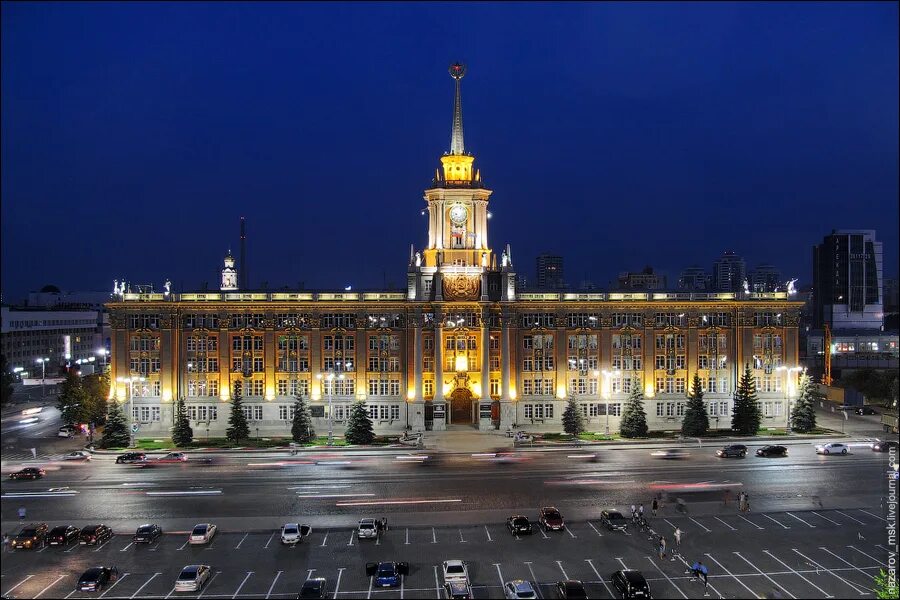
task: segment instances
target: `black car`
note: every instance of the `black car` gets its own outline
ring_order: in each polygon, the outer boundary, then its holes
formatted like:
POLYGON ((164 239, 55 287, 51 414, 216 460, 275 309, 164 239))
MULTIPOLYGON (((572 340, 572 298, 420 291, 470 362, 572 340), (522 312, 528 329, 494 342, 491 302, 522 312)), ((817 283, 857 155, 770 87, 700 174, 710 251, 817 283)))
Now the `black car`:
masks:
POLYGON ((127 464, 140 463, 145 461, 146 457, 145 453, 141 452, 132 452, 119 455, 116 459, 116 464, 127 464))
POLYGON ((896 448, 900 445, 897 441, 891 440, 885 441, 878 441, 872 444, 871 451, 880 452, 888 452, 892 448, 896 448))
POLYGON ((77 591, 95 592, 100 591, 116 580, 118 576, 118 572, 116 567, 105 567, 100 566, 93 567, 84 572, 78 581, 76 588, 77 591))
POLYGON ((305 580, 297 597, 299 599, 323 599, 327 597, 327 583, 325 578, 318 577, 305 580))
POLYGON ((11 544, 14 549, 26 549, 31 550, 44 547, 46 542, 46 536, 48 532, 48 525, 45 523, 32 523, 20 531, 12 540, 11 544))
POLYGON ((49 533, 47 537, 47 544, 52 546, 55 545, 67 545, 78 540, 80 529, 71 525, 62 525, 53 528, 49 533))
POLYGON ((734 444, 732 445, 728 445, 716 451, 716 456, 725 458, 732 457, 742 458, 746 456, 748 449, 745 445, 739 444, 734 444))
POLYGON ((588 597, 583 583, 578 580, 568 580, 566 581, 557 582, 556 587, 558 597, 562 599, 587 599, 588 597))
POLYGON ((775 445, 766 445, 756 450, 756 455, 760 457, 771 457, 778 456, 782 457, 787 455, 788 450, 785 446, 775 445))
POLYGON ((79 543, 83 545, 97 545, 111 539, 113 534, 111 529, 107 526, 102 524, 83 527, 79 537, 79 543))
POLYGON ((627 527, 627 520, 620 512, 613 510, 603 510, 601 513, 600 521, 610 530, 626 531, 627 527))
POLYGON ((524 534, 532 534, 533 530, 532 525, 527 517, 520 515, 515 515, 508 518, 506 523, 508 528, 513 535, 524 534))
POLYGON ((162 535, 162 531, 159 525, 153 524, 143 524, 137 528, 136 532, 133 538, 133 543, 152 543, 158 539, 162 535))
POLYGON ((875 415, 879 413, 875 409, 868 406, 858 407, 855 411, 857 415, 875 415))
POLYGON ((624 599, 651 598, 650 586, 640 571, 625 569, 614 572, 611 578, 612 583, 624 599))
POLYGON ((27 467, 15 472, 10 473, 9 478, 19 480, 17 479, 32 480, 41 478, 45 475, 45 471, 43 469, 35 467, 27 467))

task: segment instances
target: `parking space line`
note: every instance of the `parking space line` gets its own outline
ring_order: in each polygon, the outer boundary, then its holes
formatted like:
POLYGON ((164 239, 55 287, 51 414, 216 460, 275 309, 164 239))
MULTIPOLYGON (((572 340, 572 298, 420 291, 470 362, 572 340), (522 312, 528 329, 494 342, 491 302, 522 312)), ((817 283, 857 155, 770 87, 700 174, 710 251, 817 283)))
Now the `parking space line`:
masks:
POLYGON ((826 547, 819 547, 820 550, 823 550, 847 565, 858 571, 867 577, 874 580, 874 576, 867 573, 858 567, 847 561, 841 557, 827 549, 826 547))
POLYGON ((621 557, 616 557, 615 560, 616 560, 621 564, 623 569, 628 569, 628 568, 623 561, 621 557))
POLYGON ((432 539, 433 537, 432 543, 435 544, 437 543, 436 536, 436 532, 434 527, 432 527, 432 539))
POLYGON ((276 574, 275 578, 274 578, 272 583, 269 588, 265 597, 267 599, 269 598, 276 584, 276 583, 283 571, 279 570, 276 574))
POLYGON ((564 529, 573 539, 576 539, 577 537, 570 529, 567 525, 564 529))
POLYGON ((673 528, 673 530, 677 529, 679 527, 677 527, 667 519, 662 519, 673 528))
POLYGON ((182 550, 188 545, 189 541, 190 540, 186 540, 182 546, 177 549, 178 550, 182 550))
POLYGON ((796 549, 792 548, 793 551, 807 561, 807 563, 830 574, 844 583, 856 591, 860 595, 867 595, 867 592, 861 590, 847 580, 825 567, 800 552, 796 549))
POLYGON ((239 586, 232 597, 232 600, 236 599, 238 596, 241 590, 250 576, 254 573, 253 571, 249 571, 239 586))
POLYGON ((80 590, 75 589, 65 596, 64 599, 67 599, 80 590))
POLYGON ((436 599, 441 600, 441 591, 438 576, 438 566, 433 564, 434 574, 435 585, 436 599))
POLYGON ((528 561, 523 562, 527 567, 531 575, 531 579, 534 583, 534 587, 536 592, 539 599, 543 599, 543 595, 540 589, 540 584, 537 579, 532 568, 532 562, 528 561))
POLYGON ((588 520, 588 524, 594 531, 598 536, 602 537, 604 535, 589 521, 588 520))
POLYGON ((494 563, 495 568, 496 568, 500 585, 501 590, 504 590, 504 581, 500 567, 500 563, 494 563))
POLYGON ((41 547, 41 549, 36 551, 39 553, 43 552, 46 550, 50 547, 49 545, 45 544, 41 547))
POLYGON ((741 515, 736 515, 739 517, 754 526, 761 530, 765 528, 762 527, 752 521, 741 515))
POLYGON ((562 573, 565 580, 569 580, 570 579, 563 567, 561 561, 557 560, 558 561, 555 561, 559 568, 562 573))
POLYGON ((457 530, 459 531, 460 542, 462 543, 466 543, 466 541, 463 536, 462 530, 461 529, 457 530))
POLYGON ((887 522, 887 520, 880 516, 870 512, 863 509, 856 509, 859 510, 859 511, 883 521, 887 522))
POLYGON ((81 544, 80 543, 76 543, 70 548, 66 550, 63 551, 66 553, 70 553, 79 548, 80 548, 81 544))
POLYGON ((35 575, 30 574, 25 577, 26 578, 8 590, 3 595, 3 596, 7 596, 14 590, 20 586, 25 583, 35 575))
POLYGON ((611 590, 606 583, 602 576, 598 571, 594 565, 591 559, 585 559, 585 562, 587 562, 599 580, 603 585, 607 592, 610 596, 610 598, 615 598, 615 597, 611 590))
POLYGON ((852 549, 861 554, 873 560, 880 565, 884 566, 888 566, 885 563, 877 559, 876 558, 865 553, 855 547, 851 545, 846 546, 852 549))
POLYGON ((644 557, 654 566, 659 573, 663 575, 668 582, 687 600, 688 596, 676 585, 668 575, 663 572, 649 556, 644 557))
POLYGON ((538 529, 540 533, 541 533, 544 539, 549 539, 549 538, 544 530, 539 526, 538 525, 538 529))
POLYGON ((731 530, 736 532, 736 528, 733 527, 729 524, 720 518, 718 517, 713 517, 719 521, 731 530))
POLYGON ((404 545, 408 545, 409 543, 409 532, 408 528, 406 528, 405 533, 405 540, 404 545))
POLYGON ((827 598, 832 598, 834 597, 816 585, 800 573, 796 571, 788 565, 779 559, 766 549, 762 551, 769 556, 774 559, 786 568, 792 572, 800 577, 810 585, 816 589, 821 593, 827 598))
POLYGON ((151 581, 161 574, 160 572, 156 572, 136 591, 129 597, 133 599, 151 582, 151 581))
POLYGON ((835 525, 840 526, 841 524, 815 511, 812 511, 812 513, 830 522, 835 525))
POLYGON ((811 524, 804 520, 799 517, 798 517, 790 512, 786 512, 787 515, 805 524, 811 528, 815 528, 816 526, 811 524))
POLYGON ((732 573, 723 565, 709 553, 705 553, 705 556, 714 561, 724 572, 730 576, 736 581, 745 589, 750 593, 752 597, 759 598, 762 597, 754 592, 736 576, 732 573))
POLYGON ((32 598, 36 598, 35 599, 39 597, 49 589, 52 587, 62 579, 63 579, 64 575, 60 575, 57 579, 43 589, 32 598))
POLYGON ((119 582, 123 580, 131 574, 126 572, 122 576, 117 578, 110 587, 109 587, 102 592, 99 597, 103 597, 116 586, 119 582))
POLYGON ((369 583, 367 596, 367 600, 370 600, 371 598, 373 583, 374 579, 374 575, 369 577, 369 583))
POLYGON ((209 580, 206 585, 197 597, 202 597, 209 588, 214 580, 222 571, 216 571, 213 575, 209 580))
POLYGON ((489 542, 493 542, 493 540, 486 525, 485 524, 484 528, 487 535, 487 538, 489 542))
POLYGON ((340 584, 342 576, 342 574, 345 569, 346 568, 339 568, 338 571, 338 575, 333 596, 333 600, 336 600, 338 596, 340 584))
POLYGON ((783 524, 779 521, 766 514, 762 514, 762 516, 767 518, 779 525, 785 529, 790 529, 790 526, 787 526, 783 524))
POLYGON ((853 520, 862 525, 865 525, 866 523, 839 510, 835 510, 835 512, 837 512, 842 515, 853 520))
POLYGON ((329 531, 326 530, 325 535, 325 536, 321 545, 321 547, 325 547, 327 544, 327 542, 329 531))
POLYGON ((93 550, 93 552, 98 552, 106 545, 112 541, 112 538, 111 538, 93 550))
POLYGON ((403 600, 404 596, 405 578, 405 576, 401 574, 400 577, 400 596, 401 600, 403 600))
POLYGON ((312 578, 312 574, 314 573, 316 569, 308 569, 307 575, 306 579, 307 581, 312 578))
POLYGON ((244 537, 241 539, 235 547, 235 549, 239 549, 244 540, 246 539, 249 534, 249 532, 247 533, 245 533, 244 537))
POLYGON ((708 533, 712 531, 711 530, 707 528, 695 519, 690 517, 688 518, 702 528, 708 533))
MULTIPOLYGON (((272 532, 265 545, 264 544, 264 549, 267 549, 269 546, 275 534, 275 532, 272 532)), ((327 533, 326 536, 327 538, 327 533)))
POLYGON ((135 542, 131 542, 123 548, 119 550, 121 551, 119 552, 124 552, 128 550, 134 543, 135 542))
POLYGON ((754 569, 761 575, 771 582, 774 586, 781 589, 786 593, 795 600, 798 598, 794 595, 781 584, 776 582, 768 575, 762 571, 747 559, 738 552, 732 552, 737 556, 743 560, 754 569))
POLYGON ((348 544, 348 546, 352 546, 353 545, 354 537, 356 532, 353 530, 351 530, 351 533, 350 538, 348 544))

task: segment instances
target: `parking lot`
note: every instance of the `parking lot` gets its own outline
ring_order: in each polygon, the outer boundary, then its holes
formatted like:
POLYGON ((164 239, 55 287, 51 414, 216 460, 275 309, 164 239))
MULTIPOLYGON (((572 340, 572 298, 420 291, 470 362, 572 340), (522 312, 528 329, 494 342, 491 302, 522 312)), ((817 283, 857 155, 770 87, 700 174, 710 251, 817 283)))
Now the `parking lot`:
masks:
POLYGON ((237 598, 283 598, 295 596, 307 577, 326 577, 330 598, 442 598, 440 562, 455 557, 468 562, 476 598, 500 598, 502 582, 522 578, 536 583, 542 598, 555 597, 554 583, 567 578, 583 580, 592 598, 614 597, 609 575, 619 568, 641 569, 650 583, 655 597, 676 598, 703 597, 706 590, 685 573, 688 564, 699 559, 709 566, 709 598, 764 597, 778 586, 786 598, 872 596, 873 576, 888 562, 883 519, 876 510, 831 510, 767 513, 738 513, 715 516, 683 516, 652 519, 652 528, 666 536, 671 549, 676 526, 684 532, 680 555, 660 559, 648 534, 631 529, 626 533, 607 531, 598 520, 571 522, 564 531, 514 537, 501 522, 458 528, 392 528, 376 541, 356 539, 351 529, 315 529, 298 547, 281 546, 277 532, 221 531, 208 546, 188 546, 187 532, 169 533, 150 546, 134 546, 128 532, 120 532, 101 547, 76 546, 6 553, 2 565, 2 595, 19 598, 165 598, 172 597, 237 598), (373 589, 364 563, 384 560, 408 561, 411 570, 399 589, 373 589), (88 566, 116 566, 121 576, 113 586, 93 596, 73 591, 78 577, 88 566), (174 582, 183 565, 211 564, 214 576, 200 593, 173 593, 174 582))

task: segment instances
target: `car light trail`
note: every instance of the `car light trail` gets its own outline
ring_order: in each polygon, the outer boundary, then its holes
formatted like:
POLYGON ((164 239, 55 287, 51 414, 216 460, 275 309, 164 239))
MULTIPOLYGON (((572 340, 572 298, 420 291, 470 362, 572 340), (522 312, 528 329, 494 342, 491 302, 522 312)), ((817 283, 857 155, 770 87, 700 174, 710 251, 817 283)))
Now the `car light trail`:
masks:
POLYGON ((369 497, 374 496, 374 493, 343 494, 328 494, 306 493, 301 492, 296 495, 301 498, 325 498, 348 497, 369 497))
POLYGON ((179 496, 202 495, 217 495, 222 494, 222 490, 196 490, 194 491, 164 491, 154 492, 148 491, 144 493, 149 496, 179 496))
POLYGON ((380 500, 349 502, 340 502, 336 503, 336 506, 357 506, 380 505, 396 505, 417 504, 440 503, 458 503, 463 501, 460 499, 434 499, 430 500, 380 500))
POLYGON ((324 485, 310 484, 308 485, 296 486, 285 488, 291 490, 298 490, 328 489, 343 489, 351 487, 350 485, 324 485))
POLYGON ((14 492, 2 495, 0 498, 18 499, 37 498, 71 497, 78 494, 79 492, 71 490, 66 491, 54 492, 14 492))

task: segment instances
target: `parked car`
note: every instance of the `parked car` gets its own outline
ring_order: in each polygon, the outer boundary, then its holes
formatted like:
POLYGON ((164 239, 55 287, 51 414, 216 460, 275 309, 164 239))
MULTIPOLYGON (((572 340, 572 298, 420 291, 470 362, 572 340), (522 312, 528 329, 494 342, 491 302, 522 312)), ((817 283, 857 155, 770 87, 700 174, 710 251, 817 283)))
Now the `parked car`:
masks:
POLYGON ((32 523, 22 529, 12 540, 12 547, 16 549, 28 549, 43 548, 46 543, 46 537, 49 531, 47 523, 32 523))
POLYGON ((527 534, 529 535, 533 533, 533 529, 532 525, 527 517, 520 515, 513 515, 507 519, 506 524, 512 535, 527 534))
POLYGON ((821 444, 815 447, 817 454, 825 454, 823 455, 837 454, 846 455, 848 452, 848 448, 845 444, 836 442, 821 444))
POLYGON ((319 577, 307 579, 302 585, 298 597, 300 599, 323 599, 327 598, 327 582, 325 578, 319 577))
POLYGON ((68 453, 62 456, 62 460, 73 461, 90 461, 92 457, 90 453, 84 450, 79 450, 68 453))
POLYGON ((379 527, 374 518, 365 518, 358 521, 357 536, 358 539, 377 539, 379 532, 379 527))
POLYGON ((404 562, 395 562, 388 561, 376 563, 372 562, 366 564, 366 575, 373 578, 373 585, 379 587, 398 587, 401 583, 401 576, 408 574, 408 563, 404 562))
POLYGON ((545 531, 550 530, 563 530, 565 527, 564 519, 556 507, 543 507, 540 512, 539 523, 545 531))
POLYGON ((286 523, 282 526, 281 533, 281 543, 284 544, 293 545, 302 542, 302 538, 310 535, 312 530, 311 526, 305 524, 301 525, 297 523, 286 523))
POLYGON ((79 537, 79 543, 82 545, 97 545, 111 539, 113 533, 110 527, 103 524, 99 524, 97 525, 92 525, 82 528, 79 537))
POLYGON ((614 586, 624 599, 637 599, 635 598, 647 599, 651 599, 651 592, 649 584, 640 571, 628 569, 623 569, 613 573, 611 579, 614 586))
POLYGON ((733 457, 744 458, 748 451, 747 446, 740 444, 735 444, 731 445, 728 445, 716 451, 716 456, 726 458, 733 457))
POLYGON ((77 541, 80 533, 80 529, 71 525, 60 525, 52 529, 47 536, 47 544, 52 546, 61 545, 67 545, 77 541))
POLYGON ((136 532, 133 537, 133 543, 152 543, 158 539, 162 534, 162 530, 160 526, 156 524, 143 524, 137 528, 136 532))
POLYGON ((450 600, 469 600, 474 597, 470 586, 468 583, 460 581, 451 581, 444 584, 444 589, 446 597, 450 600))
POLYGON ((760 457, 773 457, 778 456, 780 457, 787 456, 788 450, 785 446, 775 445, 766 445, 756 450, 756 455, 760 457))
POLYGON ((160 463, 176 463, 185 462, 189 459, 186 454, 181 452, 171 452, 155 460, 160 463))
POLYGON ((689 452, 681 448, 671 448, 669 449, 664 449, 655 451, 651 453, 651 456, 663 459, 681 459, 689 457, 689 452))
POLYGON ((146 461, 146 454, 142 452, 132 452, 119 455, 116 459, 116 464, 131 464, 138 463, 146 461))
POLYGON ((875 409, 869 406, 862 406, 864 407, 859 407, 855 410, 856 414, 861 415, 875 415, 879 414, 875 409))
POLYGON ((96 592, 101 591, 118 578, 118 571, 116 567, 112 567, 96 566, 89 569, 82 574, 77 583, 75 591, 96 592))
POLYGON ((33 480, 42 478, 45 474, 44 469, 36 467, 27 467, 18 471, 10 473, 9 478, 17 480, 21 479, 28 480, 33 480))
POLYGON ((557 595, 559 598, 568 600, 571 599, 587 599, 588 597, 584 584, 578 580, 568 580, 566 581, 561 581, 556 583, 557 595))
POLYGON ((885 441, 877 441, 873 443, 871 447, 872 451, 879 452, 888 452, 892 448, 898 448, 898 442, 893 440, 887 440, 885 441))
POLYGON ((601 523, 605 525, 609 530, 626 531, 627 527, 627 519, 618 511, 608 509, 602 511, 600 519, 601 523))
POLYGON ((175 583, 175 591, 200 591, 205 583, 211 578, 211 567, 207 565, 188 565, 183 568, 175 583))
POLYGON ((445 594, 448 599, 455 600, 469 599, 473 597, 473 593, 471 589, 467 565, 461 560, 453 559, 442 562, 442 568, 445 594))
POLYGON ((537 598, 537 596, 533 586, 529 581, 521 580, 514 580, 505 583, 504 590, 505 598, 510 599, 532 599, 537 598))
POLYGON ((189 543, 192 545, 205 544, 210 542, 216 533, 217 529, 216 525, 209 523, 196 524, 189 537, 189 543))
POLYGON ((70 425, 66 425, 59 427, 57 437, 68 438, 73 437, 76 433, 76 428, 70 425))

